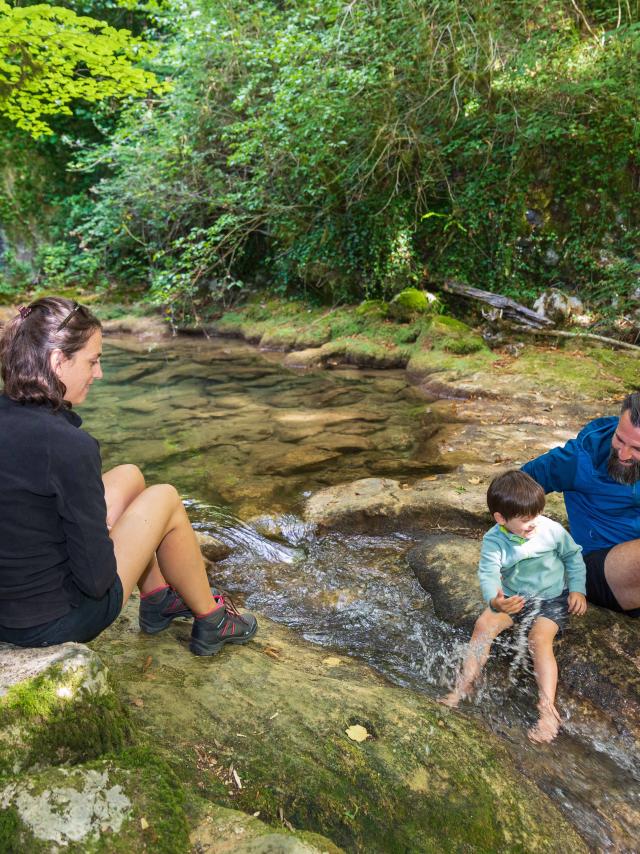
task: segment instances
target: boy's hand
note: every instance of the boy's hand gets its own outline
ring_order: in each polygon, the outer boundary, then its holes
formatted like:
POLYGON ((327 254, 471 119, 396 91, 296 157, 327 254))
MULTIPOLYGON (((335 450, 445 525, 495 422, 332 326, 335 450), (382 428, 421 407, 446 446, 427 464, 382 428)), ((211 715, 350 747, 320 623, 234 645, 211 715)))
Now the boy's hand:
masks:
POLYGON ((568 612, 577 616, 581 616, 584 615, 587 609, 587 601, 585 595, 579 592, 574 591, 569 593, 568 600, 568 612))
POLYGON ((496 610, 508 614, 514 614, 520 612, 524 606, 525 602, 524 597, 517 595, 505 597, 503 592, 500 588, 494 598, 490 600, 490 605, 496 610))

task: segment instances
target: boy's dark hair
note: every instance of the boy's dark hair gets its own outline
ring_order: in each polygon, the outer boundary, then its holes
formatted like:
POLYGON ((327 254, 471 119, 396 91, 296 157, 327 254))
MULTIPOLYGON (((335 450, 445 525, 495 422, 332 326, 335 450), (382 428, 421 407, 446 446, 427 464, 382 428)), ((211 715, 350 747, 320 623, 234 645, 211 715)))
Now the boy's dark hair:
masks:
POLYGON ((529 517, 537 516, 545 507, 545 494, 543 488, 532 478, 527 474, 519 470, 509 470, 495 477, 490 484, 487 493, 487 504, 491 514, 498 512, 508 521, 516 516, 529 517))

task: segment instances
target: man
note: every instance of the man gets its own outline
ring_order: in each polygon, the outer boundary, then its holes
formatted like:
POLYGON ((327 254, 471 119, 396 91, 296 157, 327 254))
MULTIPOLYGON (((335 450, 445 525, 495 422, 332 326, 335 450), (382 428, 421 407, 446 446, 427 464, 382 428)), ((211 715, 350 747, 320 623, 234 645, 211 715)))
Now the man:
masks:
POLYGON ((554 491, 563 492, 572 536, 582 546, 587 570, 587 597, 590 602, 633 617, 640 617, 640 391, 627 396, 622 404, 620 416, 598 418, 586 425, 575 438, 527 463, 521 468, 542 486, 546 493, 554 491))

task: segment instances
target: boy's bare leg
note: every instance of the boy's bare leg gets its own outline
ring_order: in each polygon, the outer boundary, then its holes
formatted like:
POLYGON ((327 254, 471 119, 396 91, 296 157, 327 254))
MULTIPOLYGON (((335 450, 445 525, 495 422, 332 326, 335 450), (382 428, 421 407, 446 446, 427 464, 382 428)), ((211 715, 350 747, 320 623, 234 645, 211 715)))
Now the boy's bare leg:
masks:
POLYGON ((533 658, 535 677, 538 685, 539 697, 538 701, 539 719, 536 725, 529 730, 528 735, 531 740, 537 742, 551 742, 556 736, 560 727, 560 716, 555 706, 555 702, 558 674, 557 664, 553 650, 553 641, 558 631, 558 626, 554 621, 542 616, 536 619, 529 634, 528 641, 530 650, 533 658))
POLYGON ((513 621, 507 613, 496 613, 488 607, 480 616, 476 622, 470 642, 459 674, 453 691, 439 700, 443 704, 453 708, 458 706, 461 700, 469 696, 486 662, 493 642, 500 633, 513 625, 513 621))
POLYGON ((148 487, 133 500, 118 518, 110 533, 114 546, 118 574, 122 582, 125 602, 138 582, 148 569, 156 553, 162 576, 179 594, 194 614, 206 614, 218 606, 212 595, 203 560, 196 537, 179 495, 174 487, 165 484, 148 487))

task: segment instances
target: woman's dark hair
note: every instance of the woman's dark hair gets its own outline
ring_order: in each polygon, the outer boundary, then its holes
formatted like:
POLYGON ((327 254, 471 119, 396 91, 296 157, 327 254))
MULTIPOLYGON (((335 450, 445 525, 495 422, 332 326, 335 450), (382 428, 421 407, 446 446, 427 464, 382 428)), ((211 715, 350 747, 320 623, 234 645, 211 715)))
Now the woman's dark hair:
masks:
POLYGON ((532 478, 527 474, 519 470, 510 470, 497 476, 491 481, 487 493, 487 504, 491 514, 498 512, 508 521, 515 517, 533 517, 541 513, 545 505, 545 494, 543 488, 532 478))
POLYGON ((49 403, 56 409, 66 406, 64 399, 66 387, 52 369, 50 356, 53 350, 59 349, 66 358, 70 358, 83 347, 94 332, 101 327, 101 323, 88 309, 68 299, 56 297, 45 297, 19 309, 19 314, 6 327, 0 341, 1 372, 5 395, 16 401, 42 404, 49 403))

